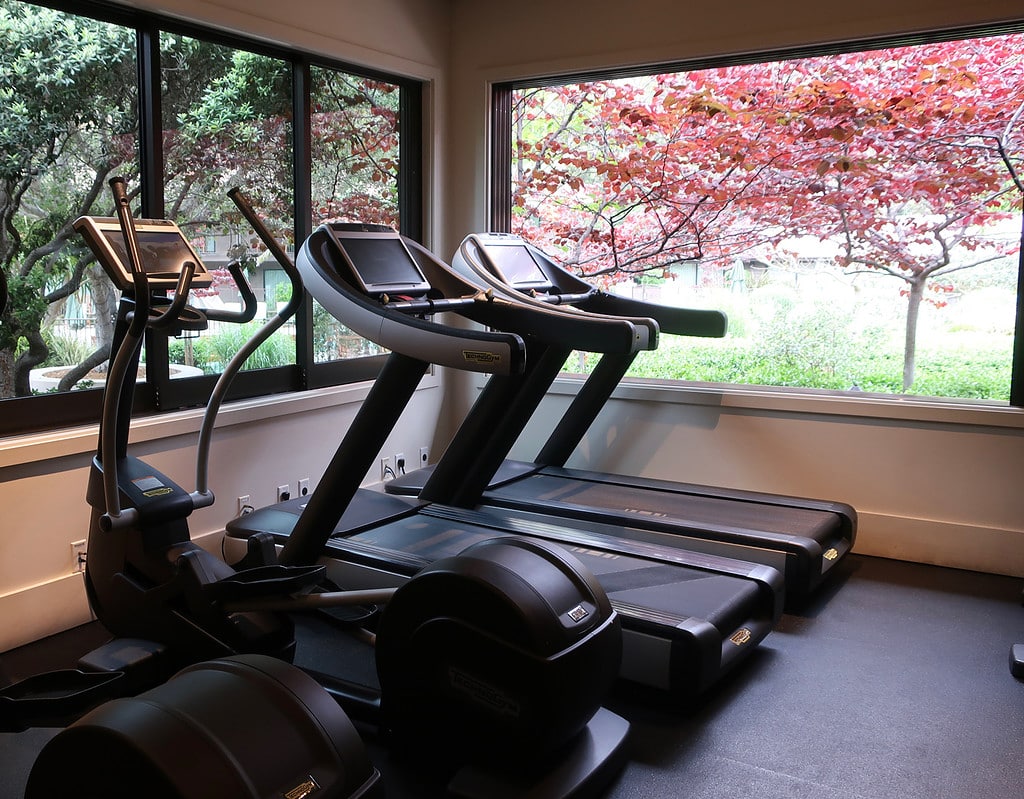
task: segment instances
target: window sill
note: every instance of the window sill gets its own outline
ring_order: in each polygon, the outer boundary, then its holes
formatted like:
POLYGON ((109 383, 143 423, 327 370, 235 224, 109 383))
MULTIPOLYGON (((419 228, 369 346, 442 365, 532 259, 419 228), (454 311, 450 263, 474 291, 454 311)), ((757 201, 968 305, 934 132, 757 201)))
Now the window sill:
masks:
MULTIPOLYGON (((249 399, 225 404, 219 412, 216 427, 218 429, 285 415, 299 414, 328 407, 363 402, 372 386, 372 380, 299 392, 292 392, 249 399)), ((95 452, 97 443, 98 423, 0 439, 0 468, 95 452)), ((135 418, 132 423, 131 442, 135 443, 158 440, 175 436, 197 434, 201 427, 204 408, 194 409, 135 418)), ((419 389, 433 388, 441 385, 436 369, 424 377, 419 389)))
MULTIPOLYGON (((782 389, 767 387, 626 379, 612 394, 612 399, 668 403, 683 405, 715 407, 734 411, 751 410, 822 416, 835 416, 886 421, 1017 429, 1024 429, 1024 409, 985 401, 953 400, 846 392, 833 392, 810 389, 782 389)), ((581 379, 563 375, 550 388, 551 394, 574 395, 582 383, 581 379)))

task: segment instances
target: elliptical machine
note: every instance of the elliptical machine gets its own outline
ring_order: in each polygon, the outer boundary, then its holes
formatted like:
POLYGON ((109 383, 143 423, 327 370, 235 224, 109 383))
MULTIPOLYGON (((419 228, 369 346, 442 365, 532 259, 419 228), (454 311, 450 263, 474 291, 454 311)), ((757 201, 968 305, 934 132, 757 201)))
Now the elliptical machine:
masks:
MULTIPOLYGON (((184 663, 232 654, 258 652, 291 661, 294 651, 293 625, 285 614, 254 611, 224 612, 223 602, 257 597, 280 596, 311 589, 325 576, 322 566, 278 566, 273 549, 256 540, 244 561, 233 568, 192 542, 187 519, 194 510, 215 501, 205 482, 205 467, 197 470, 197 489, 189 493, 165 475, 127 452, 133 395, 144 333, 148 330, 168 336, 205 329, 209 321, 248 322, 256 315, 256 299, 237 261, 227 267, 244 302, 242 311, 199 310, 187 304, 190 290, 211 286, 211 277, 177 226, 166 220, 133 220, 122 180, 111 180, 118 220, 82 217, 74 223, 123 295, 119 303, 100 426, 98 450, 92 464, 87 492, 91 512, 85 582, 92 608, 99 620, 115 635, 157 640, 184 663), (173 302, 160 297, 167 289, 174 292, 173 302)), ((292 299, 260 333, 263 341, 292 314, 301 298, 301 284, 295 271, 286 268, 292 283, 292 299)), ((233 373, 216 384, 213 402, 220 404, 233 373)), ((205 460, 211 430, 203 427, 200 464, 205 460)), ((238 192, 233 194, 236 203, 246 203, 238 192)))
POLYGON ((103 796, 121 799, 143 795, 157 799, 186 799, 214 795, 228 799, 321 795, 349 799, 381 797, 383 785, 351 720, 314 679, 287 661, 294 647, 288 618, 267 612, 225 614, 216 631, 225 641, 189 628, 187 613, 198 612, 206 623, 217 617, 210 607, 217 597, 251 593, 253 583, 263 595, 294 587, 299 573, 303 587, 321 573, 315 568, 239 573, 193 546, 182 521, 210 492, 197 492, 194 501, 162 475, 126 455, 127 425, 143 333, 147 330, 171 332, 200 329, 210 317, 247 322, 255 313, 255 299, 236 263, 229 268, 246 302, 243 314, 204 314, 187 305, 189 289, 211 281, 174 223, 139 220, 139 235, 130 214, 123 179, 111 180, 119 219, 79 219, 75 221, 105 265, 122 292, 105 395, 99 447, 90 482, 89 499, 93 506, 86 588, 96 614, 119 637, 82 657, 77 668, 38 674, 0 690, 0 729, 16 733, 31 727, 67 726, 43 747, 27 779, 25 799, 50 799, 56 796, 103 796), (133 623, 119 601, 135 602, 143 617, 133 623), (150 292, 170 286, 177 292, 173 302, 155 298, 150 292), (287 729, 289 745, 281 747, 279 731, 287 729), (221 656, 209 661, 196 653, 211 651, 221 656), (223 581, 222 590, 202 588, 223 581))

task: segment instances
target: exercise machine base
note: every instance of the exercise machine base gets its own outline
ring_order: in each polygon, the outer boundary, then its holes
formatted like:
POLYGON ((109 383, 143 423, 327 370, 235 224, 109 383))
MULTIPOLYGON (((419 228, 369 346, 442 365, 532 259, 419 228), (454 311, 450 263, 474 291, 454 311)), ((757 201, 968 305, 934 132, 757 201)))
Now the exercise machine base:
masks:
POLYGON ((447 786, 447 795, 452 799, 552 799, 579 799, 595 795, 605 788, 615 772, 622 768, 627 754, 625 745, 630 727, 629 722, 605 708, 600 708, 585 728, 566 747, 541 764, 516 764, 514 772, 506 769, 467 766, 461 769, 447 786))

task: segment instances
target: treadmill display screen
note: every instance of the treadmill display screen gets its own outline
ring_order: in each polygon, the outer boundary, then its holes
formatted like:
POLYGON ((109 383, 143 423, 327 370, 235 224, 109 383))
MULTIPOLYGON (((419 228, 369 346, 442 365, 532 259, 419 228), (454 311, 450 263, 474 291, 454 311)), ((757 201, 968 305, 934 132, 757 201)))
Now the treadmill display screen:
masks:
POLYGON ((506 282, 515 287, 526 287, 549 286, 550 282, 527 247, 520 245, 513 246, 496 246, 488 247, 488 253, 500 270, 506 282))
POLYGON ((368 293, 416 294, 426 292, 430 287, 421 270, 398 235, 351 232, 332 230, 334 237, 356 275, 368 293))

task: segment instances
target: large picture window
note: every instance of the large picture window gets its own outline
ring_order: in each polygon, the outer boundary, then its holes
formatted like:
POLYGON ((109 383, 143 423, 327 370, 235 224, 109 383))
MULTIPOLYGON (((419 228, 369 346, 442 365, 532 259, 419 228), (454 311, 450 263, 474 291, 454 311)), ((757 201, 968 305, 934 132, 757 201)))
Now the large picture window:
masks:
MULTIPOLYGON (((322 220, 340 217, 391 224, 414 236, 420 232, 419 129, 399 121, 417 118, 420 89, 415 81, 367 72, 195 28, 148 14, 82 2, 51 7, 14 0, 0 0, 0 136, 3 154, 0 165, 0 264, 10 284, 10 302, 0 321, 0 435, 97 420, 117 294, 70 224, 80 215, 114 215, 106 180, 117 173, 126 177, 136 215, 174 219, 189 236, 216 281, 196 302, 209 307, 238 307, 239 299, 225 268, 230 261, 241 260, 260 305, 253 329, 289 298, 289 282, 227 197, 228 189, 239 185, 289 252, 322 220)), ((382 360, 376 349, 339 327, 308 300, 298 315, 251 356, 232 396, 250 396, 372 377, 382 360)), ((221 369, 251 330, 214 323, 197 337, 147 340, 136 403, 138 411, 164 410, 203 403, 221 369)))
MULTIPOLYGON (((494 227, 518 233, 607 289, 671 303, 721 308, 730 318, 730 333, 722 340, 663 339, 659 349, 637 360, 630 374, 636 377, 921 396, 1024 404, 1024 364, 1014 364, 1024 185, 1024 33, 1012 33, 767 59, 754 63, 685 65, 630 76, 598 75, 559 84, 524 82, 497 87, 494 107, 509 138, 497 143, 510 167, 507 199, 496 196, 494 227)), ((570 371, 586 371, 590 365, 582 354, 570 360, 570 371)))

